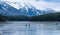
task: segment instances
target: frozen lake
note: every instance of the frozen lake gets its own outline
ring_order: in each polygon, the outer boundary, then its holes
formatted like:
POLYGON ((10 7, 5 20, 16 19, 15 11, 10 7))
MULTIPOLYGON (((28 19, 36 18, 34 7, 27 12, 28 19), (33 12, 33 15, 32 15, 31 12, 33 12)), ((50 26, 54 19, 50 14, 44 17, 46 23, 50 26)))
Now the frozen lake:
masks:
MULTIPOLYGON (((0 33, 3 35, 60 35, 60 22, 56 22, 52 21, 53 22, 46 22, 48 21, 44 22, 45 21, 40 22, 36 22, 24 21, 9 21, 5 22, 2 22, 2 24, 0 24, 0 33), (4 23, 4 24, 3 25, 3 23, 4 23)), ((0 23, 1 23, 1 22, 0 21, 0 23)))

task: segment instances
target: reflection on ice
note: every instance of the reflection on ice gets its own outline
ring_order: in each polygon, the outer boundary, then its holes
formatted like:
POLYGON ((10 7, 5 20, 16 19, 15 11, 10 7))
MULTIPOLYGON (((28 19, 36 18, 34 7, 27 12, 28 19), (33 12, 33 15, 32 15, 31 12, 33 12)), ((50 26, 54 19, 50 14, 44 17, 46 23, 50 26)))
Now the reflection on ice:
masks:
MULTIPOLYGON (((20 35, 20 32, 19 31, 15 31, 13 34, 14 35, 20 35)), ((11 34, 11 35, 12 35, 12 34, 11 34)))
POLYGON ((0 30, 0 35, 2 35, 2 32, 0 30))
POLYGON ((2 35, 59 35, 60 33, 60 22, 31 22, 26 21, 24 22, 25 21, 21 22, 14 21, 16 22, 12 21, 8 21, 10 22, 4 22, 6 23, 2 26, 0 26, 0 30, 1 32, 0 33, 2 33, 2 35))

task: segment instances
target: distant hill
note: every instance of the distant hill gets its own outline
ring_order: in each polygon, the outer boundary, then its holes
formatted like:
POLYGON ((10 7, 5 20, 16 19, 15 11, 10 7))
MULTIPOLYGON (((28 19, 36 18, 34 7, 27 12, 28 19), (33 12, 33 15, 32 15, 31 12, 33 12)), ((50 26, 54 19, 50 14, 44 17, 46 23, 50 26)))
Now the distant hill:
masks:
POLYGON ((60 12, 56 12, 58 13, 53 13, 47 14, 36 16, 31 17, 31 21, 60 21, 60 12))
POLYGON ((58 13, 53 13, 41 15, 35 16, 30 17, 22 15, 10 16, 8 16, 0 15, 0 21, 60 21, 60 12, 56 12, 58 13))
POLYGON ((2 22, 7 21, 7 17, 0 14, 0 22, 2 22))

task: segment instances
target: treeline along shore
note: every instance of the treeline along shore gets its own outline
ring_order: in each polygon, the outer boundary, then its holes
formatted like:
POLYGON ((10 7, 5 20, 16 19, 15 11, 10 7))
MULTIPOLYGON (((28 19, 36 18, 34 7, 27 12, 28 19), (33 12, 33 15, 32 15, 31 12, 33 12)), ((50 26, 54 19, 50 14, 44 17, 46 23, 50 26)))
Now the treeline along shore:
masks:
POLYGON ((60 12, 58 12, 56 13, 45 14, 41 15, 35 16, 30 17, 21 15, 9 16, 7 16, 0 14, 0 22, 7 21, 60 21, 60 12))

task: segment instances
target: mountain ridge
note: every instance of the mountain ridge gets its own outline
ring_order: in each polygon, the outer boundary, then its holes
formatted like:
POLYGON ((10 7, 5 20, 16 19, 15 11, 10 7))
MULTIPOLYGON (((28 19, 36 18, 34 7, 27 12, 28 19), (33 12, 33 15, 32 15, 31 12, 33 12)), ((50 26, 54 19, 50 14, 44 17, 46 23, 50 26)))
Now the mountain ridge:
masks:
POLYGON ((50 10, 48 8, 45 10, 42 11, 42 10, 39 10, 35 8, 34 6, 31 5, 30 4, 28 5, 28 4, 26 4, 24 2, 25 6, 19 9, 17 9, 12 6, 4 2, 0 3, 0 9, 2 9, 4 12, 0 11, 0 13, 4 13, 5 12, 6 14, 3 15, 12 15, 15 16, 15 15, 37 16, 37 15, 41 15, 41 14, 49 14, 49 13, 54 13, 55 11, 53 9, 50 9, 50 10), (30 5, 30 6, 29 5, 30 5), (6 12, 5 11, 6 11, 6 12))

